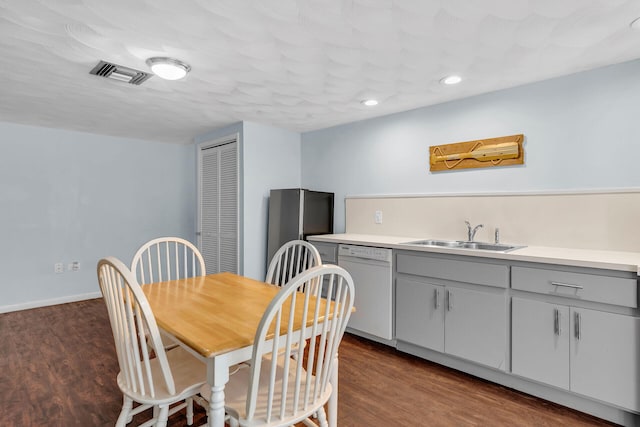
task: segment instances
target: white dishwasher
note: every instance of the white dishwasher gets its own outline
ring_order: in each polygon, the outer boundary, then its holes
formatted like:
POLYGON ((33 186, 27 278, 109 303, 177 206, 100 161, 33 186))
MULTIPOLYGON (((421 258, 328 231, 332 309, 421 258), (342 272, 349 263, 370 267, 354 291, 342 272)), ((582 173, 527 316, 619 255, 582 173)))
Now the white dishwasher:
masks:
POLYGON ((348 330, 357 334, 362 331, 365 337, 377 337, 386 340, 393 340, 392 261, 392 249, 340 244, 338 251, 338 264, 350 273, 354 281, 355 293, 355 303, 356 311, 351 315, 348 325, 348 330))

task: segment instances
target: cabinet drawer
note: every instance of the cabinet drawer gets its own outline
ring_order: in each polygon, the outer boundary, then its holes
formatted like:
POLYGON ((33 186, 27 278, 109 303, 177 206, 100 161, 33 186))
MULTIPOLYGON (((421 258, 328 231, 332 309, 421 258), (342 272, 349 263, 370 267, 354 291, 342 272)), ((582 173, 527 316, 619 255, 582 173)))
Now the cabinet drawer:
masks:
POLYGON ((333 243, 315 242, 310 242, 315 246, 319 252, 323 263, 337 264, 337 249, 338 245, 333 243))
POLYGON ((484 262, 476 262, 411 255, 402 253, 397 255, 397 272, 402 273, 428 277, 497 287, 506 288, 509 286, 509 266, 495 264, 491 264, 484 262))
POLYGON ((589 274, 524 267, 512 267, 511 273, 512 288, 525 291, 548 294, 635 308, 638 308, 637 279, 623 278, 589 274))

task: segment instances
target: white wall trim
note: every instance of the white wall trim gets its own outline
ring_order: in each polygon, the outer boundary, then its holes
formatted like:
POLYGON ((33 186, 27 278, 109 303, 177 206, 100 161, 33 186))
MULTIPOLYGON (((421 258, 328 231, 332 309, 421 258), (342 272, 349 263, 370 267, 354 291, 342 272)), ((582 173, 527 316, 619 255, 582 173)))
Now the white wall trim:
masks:
POLYGON ((67 303, 93 299, 102 297, 101 292, 93 292, 90 293, 74 295, 58 298, 36 301, 20 304, 0 306, 0 314, 5 313, 30 309, 67 303))
POLYGON ((518 191, 520 192, 510 191, 505 191, 462 193, 455 192, 439 193, 431 193, 417 194, 413 193, 405 194, 373 194, 351 195, 346 195, 344 199, 393 198, 413 198, 436 197, 466 197, 507 196, 529 196, 562 195, 617 194, 632 193, 636 193, 640 192, 640 188, 631 187, 629 188, 603 188, 599 189, 571 190, 566 189, 562 190, 518 191))

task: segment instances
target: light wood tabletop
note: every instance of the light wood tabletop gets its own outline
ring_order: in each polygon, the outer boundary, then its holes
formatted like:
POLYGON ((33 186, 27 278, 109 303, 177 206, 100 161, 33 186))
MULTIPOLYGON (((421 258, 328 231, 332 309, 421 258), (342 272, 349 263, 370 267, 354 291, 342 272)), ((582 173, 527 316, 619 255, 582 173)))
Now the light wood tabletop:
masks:
MULTIPOLYGON (((252 345, 261 318, 270 302, 282 288, 231 273, 218 273, 205 276, 141 285, 149 302, 159 327, 174 336, 204 357, 208 358, 234 350, 252 345)), ((302 313, 296 313, 296 323, 301 322, 302 313)), ((286 325, 282 324, 283 331, 286 325)))

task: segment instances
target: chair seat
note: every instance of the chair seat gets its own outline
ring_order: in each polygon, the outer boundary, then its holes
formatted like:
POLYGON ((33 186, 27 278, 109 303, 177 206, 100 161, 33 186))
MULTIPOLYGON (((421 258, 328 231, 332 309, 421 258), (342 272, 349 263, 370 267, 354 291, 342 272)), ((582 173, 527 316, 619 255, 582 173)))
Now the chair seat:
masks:
MULTIPOLYGON (((254 419, 250 421, 246 421, 246 402, 251 369, 251 365, 241 365, 238 371, 231 377, 225 388, 225 411, 233 418, 239 421, 239 425, 243 427, 259 426, 263 427, 283 425, 283 420, 278 420, 266 424, 267 392, 270 371, 266 369, 261 370, 261 376, 260 380, 261 388, 258 397, 254 419)), ((314 400, 312 395, 308 400, 310 404, 304 410, 304 396, 300 396, 296 413, 292 414, 295 379, 296 359, 291 359, 289 369, 292 374, 288 376, 287 411, 287 416, 285 425, 294 424, 309 417, 319 409, 317 403, 315 406, 311 405, 314 400)), ((326 403, 333 391, 330 383, 318 400, 326 403)), ((282 379, 281 373, 285 370, 283 357, 279 357, 276 377, 282 379)), ((200 393, 205 399, 210 400, 211 389, 206 385, 201 388, 200 393)), ((273 397, 275 403, 274 407, 279 407, 282 395, 278 394, 273 397)), ((306 372, 303 367, 303 379, 300 384, 302 389, 306 383, 306 372)), ((271 356, 265 356, 262 363, 266 364, 271 363, 271 356)), ((311 375, 310 382, 315 381, 315 376, 311 375)), ((274 418, 278 418, 280 414, 276 414, 274 418)), ((277 384, 277 389, 280 389, 280 384, 277 384)))
POLYGON ((121 371, 117 377, 117 382, 122 392, 136 401, 142 403, 150 403, 156 405, 176 401, 176 396, 183 396, 188 397, 196 393, 199 388, 206 383, 206 365, 198 360, 180 346, 166 352, 167 359, 172 371, 175 384, 176 394, 169 394, 164 385, 164 381, 160 366, 157 359, 151 359, 150 362, 156 394, 154 398, 150 399, 135 391, 127 389, 122 377, 123 373, 121 371))

